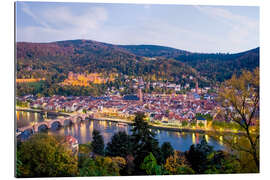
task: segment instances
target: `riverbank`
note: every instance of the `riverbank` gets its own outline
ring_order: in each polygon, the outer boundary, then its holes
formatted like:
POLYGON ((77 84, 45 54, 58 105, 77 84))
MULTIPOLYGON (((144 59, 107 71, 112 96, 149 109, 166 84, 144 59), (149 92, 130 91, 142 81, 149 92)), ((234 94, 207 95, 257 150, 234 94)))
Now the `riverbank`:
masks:
MULTIPOLYGON (((189 128, 175 127, 167 126, 163 124, 157 124, 149 123, 150 127, 154 129, 164 130, 168 131, 181 132, 198 133, 202 133, 209 134, 215 132, 215 133, 219 133, 223 135, 227 134, 228 135, 242 135, 245 133, 243 132, 237 132, 229 130, 222 130, 222 131, 211 129, 203 129, 189 128)), ((90 118, 94 120, 105 121, 109 121, 119 123, 123 123, 131 125, 135 122, 131 121, 122 119, 117 119, 105 117, 98 117, 96 118, 90 118)), ((24 108, 16 107, 17 112, 18 111, 35 112, 41 113, 48 112, 48 111, 46 111, 38 109, 24 108)), ((61 116, 69 116, 72 115, 67 113, 61 112, 51 112, 49 110, 49 113, 50 113, 61 116)))
MULTIPOLYGON (((228 135, 244 135, 244 132, 236 132, 228 130, 219 131, 211 129, 199 129, 189 128, 173 127, 161 125, 157 125, 152 123, 149 123, 150 128, 155 129, 170 131, 179 132, 199 133, 204 134, 202 133, 209 134, 215 132, 217 132, 223 135, 227 134, 228 135)), ((107 121, 122 123, 125 123, 131 125, 135 122, 131 121, 123 120, 119 119, 105 118, 95 118, 92 120, 107 121)))
POLYGON ((44 113, 46 112, 54 115, 61 116, 70 116, 70 114, 62 112, 48 111, 43 110, 39 109, 26 108, 20 107, 16 107, 16 109, 14 110, 19 111, 31 112, 36 113, 34 112, 40 113, 44 113))
POLYGON ((222 135, 244 135, 244 132, 235 132, 227 130, 219 131, 211 129, 199 129, 187 128, 175 127, 165 126, 150 124, 150 127, 154 129, 164 130, 168 131, 181 132, 198 133, 203 134, 209 134, 214 132, 216 133, 220 133, 222 135))

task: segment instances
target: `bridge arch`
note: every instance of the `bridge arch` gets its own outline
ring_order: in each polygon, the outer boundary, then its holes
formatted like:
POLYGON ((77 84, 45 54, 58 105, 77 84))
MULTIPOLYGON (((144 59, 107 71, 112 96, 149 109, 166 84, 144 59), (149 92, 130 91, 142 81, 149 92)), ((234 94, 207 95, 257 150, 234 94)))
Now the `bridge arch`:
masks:
POLYGON ((40 124, 35 127, 37 127, 36 132, 39 132, 43 130, 48 129, 50 128, 48 124, 46 123, 40 123, 40 124))
POLYGON ((51 121, 49 124, 49 128, 51 128, 55 125, 58 124, 58 126, 63 126, 63 124, 61 120, 53 120, 55 121, 51 121))
POLYGON ((21 131, 23 135, 24 134, 29 135, 29 134, 33 134, 34 133, 33 128, 29 128, 31 127, 27 128, 21 131))

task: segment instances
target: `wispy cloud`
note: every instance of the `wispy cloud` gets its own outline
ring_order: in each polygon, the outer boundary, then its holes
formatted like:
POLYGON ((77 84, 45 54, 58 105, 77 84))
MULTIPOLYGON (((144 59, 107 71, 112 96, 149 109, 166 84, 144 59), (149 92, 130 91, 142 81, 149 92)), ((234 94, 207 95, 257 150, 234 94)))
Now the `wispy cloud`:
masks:
POLYGON ((48 24, 41 20, 38 16, 33 13, 27 4, 22 2, 22 11, 28 15, 33 18, 34 21, 39 24, 46 28, 50 28, 48 24))
POLYGON ((53 41, 54 38, 58 39, 62 38, 66 39, 80 36, 82 37, 88 34, 89 32, 94 30, 97 31, 103 23, 107 20, 108 16, 107 17, 107 12, 104 8, 96 7, 92 7, 84 11, 79 14, 74 14, 70 8, 65 7, 61 7, 46 9, 42 11, 34 13, 25 3, 22 7, 23 12, 32 17, 34 21, 43 26, 32 26, 22 27, 19 31, 23 36, 25 40, 35 39, 35 41, 53 41))
POLYGON ((22 12, 31 17, 34 23, 17 27, 17 41, 44 42, 75 39, 88 39, 117 44, 154 44, 168 46, 191 51, 202 52, 235 52, 255 47, 258 41, 258 21, 238 14, 233 13, 226 9, 221 7, 200 6, 193 6, 187 7, 191 10, 195 7, 200 17, 190 15, 186 11, 182 13, 174 12, 173 17, 160 15, 160 7, 156 9, 156 6, 146 5, 137 6, 135 11, 128 12, 128 6, 123 14, 119 14, 115 11, 120 10, 115 7, 95 5, 85 6, 80 9, 69 6, 55 6, 35 8, 26 3, 22 5, 22 12), (211 21, 209 25, 211 28, 201 26, 202 23, 211 21), (191 24, 177 18, 188 17, 191 24), (151 8, 151 13, 143 11, 146 8, 151 8), (203 22, 197 25, 196 21, 203 22), (118 17, 122 15, 127 17, 118 17))
POLYGON ((237 45, 244 44, 251 40, 252 40, 258 41, 259 27, 259 21, 241 15, 235 14, 230 11, 223 8, 218 7, 200 6, 194 6, 198 11, 204 14, 205 14, 211 18, 215 19, 217 21, 222 23, 227 26, 227 34, 223 35, 226 36, 228 41, 236 44, 237 45))

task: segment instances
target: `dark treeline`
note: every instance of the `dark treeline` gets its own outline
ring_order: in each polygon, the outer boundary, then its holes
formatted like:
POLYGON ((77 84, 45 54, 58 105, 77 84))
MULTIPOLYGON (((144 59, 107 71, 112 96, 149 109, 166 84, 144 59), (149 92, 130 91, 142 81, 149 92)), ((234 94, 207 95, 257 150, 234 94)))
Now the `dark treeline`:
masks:
POLYGON ((194 68, 199 72, 201 73, 199 74, 215 81, 222 82, 231 78, 233 74, 241 75, 241 70, 247 70, 251 71, 257 67, 259 66, 259 48, 257 48, 249 51, 235 54, 224 54, 220 53, 212 54, 204 54, 200 53, 184 54, 174 58, 189 65, 194 68))
POLYGON ((17 177, 33 177, 56 176, 103 176, 126 175, 155 175, 194 174, 229 173, 237 173, 241 172, 241 165, 236 155, 231 154, 223 151, 215 151, 212 146, 208 145, 204 138, 198 145, 192 145, 189 150, 185 152, 175 151, 169 142, 164 142, 161 146, 155 137, 155 134, 151 131, 148 124, 144 119, 145 117, 143 113, 137 113, 133 126, 131 136, 123 132, 118 132, 113 135, 110 142, 105 146, 103 138, 99 131, 94 130, 92 143, 84 144, 80 144, 78 156, 71 155, 69 150, 62 148, 60 144, 56 142, 59 138, 42 134, 32 136, 29 140, 18 145, 17 154, 17 170, 16 168, 17 177))

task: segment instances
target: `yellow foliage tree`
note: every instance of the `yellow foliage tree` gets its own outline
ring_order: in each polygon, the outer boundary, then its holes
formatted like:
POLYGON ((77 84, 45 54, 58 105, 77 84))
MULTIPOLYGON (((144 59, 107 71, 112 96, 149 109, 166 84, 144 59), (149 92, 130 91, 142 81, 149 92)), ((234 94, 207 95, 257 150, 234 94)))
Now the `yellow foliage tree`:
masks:
POLYGON ((165 166, 164 166, 167 171, 171 174, 178 174, 178 169, 184 166, 188 166, 187 160, 186 160, 185 156, 180 154, 180 153, 181 152, 175 151, 173 156, 168 157, 166 160, 165 166))
POLYGON ((259 169, 259 107, 259 68, 256 68, 253 72, 247 71, 242 72, 241 76, 238 77, 234 74, 231 79, 225 82, 221 87, 219 91, 219 96, 218 100, 223 108, 219 111, 219 116, 224 120, 231 122, 237 123, 242 131, 244 132, 244 136, 239 137, 237 144, 234 138, 230 137, 224 137, 224 143, 226 143, 228 148, 244 157, 252 157, 250 162, 249 160, 249 164, 254 163, 258 173, 259 169), (245 156, 242 154, 246 154, 245 156))

